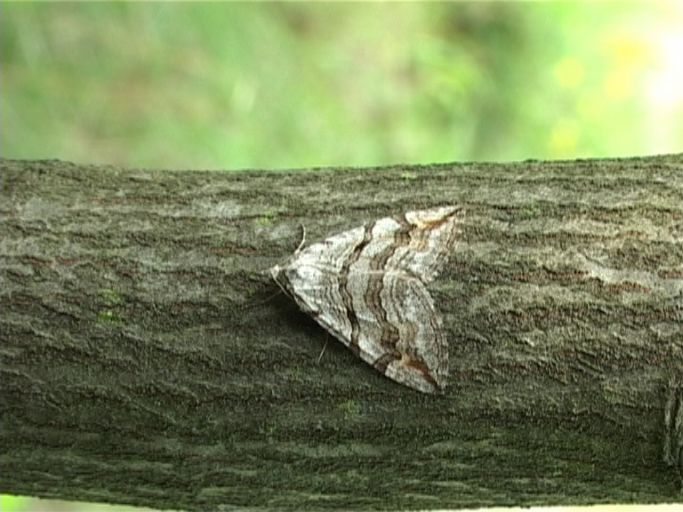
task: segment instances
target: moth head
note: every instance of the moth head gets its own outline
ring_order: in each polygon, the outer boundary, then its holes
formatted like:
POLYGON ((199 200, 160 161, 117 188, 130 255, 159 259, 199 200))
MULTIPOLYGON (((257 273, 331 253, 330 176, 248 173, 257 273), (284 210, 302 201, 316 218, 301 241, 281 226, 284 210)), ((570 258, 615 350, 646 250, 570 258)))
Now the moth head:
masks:
POLYGON ((268 270, 272 278, 275 282, 286 295, 291 297, 290 286, 291 279, 289 275, 293 269, 289 265, 283 264, 285 265, 275 265, 268 270))
POLYGON ((293 296, 295 289, 308 286, 317 282, 320 278, 319 271, 315 266, 286 263, 282 265, 276 265, 270 268, 270 273, 273 279, 288 296, 293 296))
POLYGON ((269 268, 268 272, 269 272, 271 276, 276 282, 278 281, 278 277, 282 271, 282 267, 279 265, 274 265, 273 267, 269 268))

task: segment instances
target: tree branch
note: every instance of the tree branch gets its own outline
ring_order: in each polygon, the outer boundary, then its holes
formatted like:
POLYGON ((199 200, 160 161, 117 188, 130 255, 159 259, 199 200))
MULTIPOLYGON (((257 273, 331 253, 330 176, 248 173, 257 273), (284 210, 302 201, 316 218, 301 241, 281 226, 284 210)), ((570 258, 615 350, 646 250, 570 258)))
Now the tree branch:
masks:
POLYGON ((81 166, 55 161, 0 161, 0 491, 9 493, 202 511, 250 507, 266 509, 423 509, 472 506, 639 502, 670 502, 679 498, 683 420, 681 389, 683 362, 683 155, 628 159, 388 167, 376 169, 320 169, 313 172, 167 172, 81 166), (297 248, 302 224, 311 242, 384 216, 447 203, 466 206, 461 245, 430 290, 443 316, 450 347, 450 385, 444 396, 423 395, 388 380, 331 338, 279 291, 265 271, 297 248))

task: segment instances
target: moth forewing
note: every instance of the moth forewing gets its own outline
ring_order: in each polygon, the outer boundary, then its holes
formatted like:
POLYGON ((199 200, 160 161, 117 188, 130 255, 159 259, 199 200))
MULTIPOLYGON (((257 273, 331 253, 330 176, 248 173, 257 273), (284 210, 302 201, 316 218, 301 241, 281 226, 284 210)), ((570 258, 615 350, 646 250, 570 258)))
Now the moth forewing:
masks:
POLYGON ((426 393, 440 391, 446 386, 448 370, 448 345, 442 332, 441 319, 425 286, 443 266, 456 246, 464 210, 454 205, 426 210, 411 211, 397 217, 382 218, 370 224, 340 233, 296 252, 284 265, 270 268, 272 277, 302 309, 362 359, 393 380, 426 393))

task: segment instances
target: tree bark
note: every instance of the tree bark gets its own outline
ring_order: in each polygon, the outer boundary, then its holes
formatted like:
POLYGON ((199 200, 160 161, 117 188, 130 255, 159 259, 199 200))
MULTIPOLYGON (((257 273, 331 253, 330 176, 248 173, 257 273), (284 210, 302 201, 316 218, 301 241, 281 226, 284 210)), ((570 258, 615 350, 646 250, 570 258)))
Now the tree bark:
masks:
POLYGON ((683 154, 645 158, 501 164, 452 164, 361 169, 319 169, 309 172, 179 172, 98 168, 55 161, 0 161, 0 492, 200 511, 239 508, 317 510, 433 509, 481 506, 679 501, 683 434, 683 154), (450 348, 450 384, 444 395, 424 395, 388 380, 329 336, 278 289, 265 270, 295 251, 304 225, 308 243, 384 216, 448 203, 466 207, 461 242, 441 276, 429 288, 442 314, 450 348))

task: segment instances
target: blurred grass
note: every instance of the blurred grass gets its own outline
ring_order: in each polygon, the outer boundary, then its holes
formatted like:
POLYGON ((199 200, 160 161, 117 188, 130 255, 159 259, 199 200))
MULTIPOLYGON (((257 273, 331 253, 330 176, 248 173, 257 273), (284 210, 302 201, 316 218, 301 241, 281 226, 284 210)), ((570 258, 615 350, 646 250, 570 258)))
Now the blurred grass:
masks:
MULTIPOLYGON (((0 2, 0 155, 12 158, 59 158, 72 161, 161 168, 282 168, 333 165, 376 165, 403 162, 617 156, 683 151, 683 7, 677 2, 581 3, 279 3, 54 3, 0 2)), ((1 512, 124 510, 107 507, 1 496, 1 512)))
MULTIPOLYGON (((649 91, 669 62, 660 62, 662 41, 679 33, 683 25, 683 9, 676 3, 543 3, 525 4, 485 3, 347 3, 6 3, 1 3, 0 60, 0 154, 7 157, 47 158, 165 168, 274 168, 331 165, 374 165, 387 163, 628 155, 680 151, 683 140, 683 92, 665 103, 653 104, 649 91)), ((662 75, 671 88, 683 89, 683 76, 662 75)))

